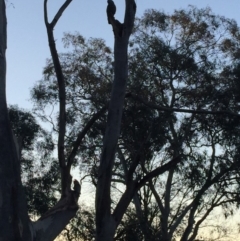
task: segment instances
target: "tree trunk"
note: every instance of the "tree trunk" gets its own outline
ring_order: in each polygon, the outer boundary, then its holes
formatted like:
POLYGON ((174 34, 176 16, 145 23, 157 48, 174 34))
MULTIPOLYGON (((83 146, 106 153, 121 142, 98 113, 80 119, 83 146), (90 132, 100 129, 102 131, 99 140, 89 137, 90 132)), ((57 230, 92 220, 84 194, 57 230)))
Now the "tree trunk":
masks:
POLYGON ((5 0, 0 0, 0 241, 53 241, 75 215, 78 208, 75 202, 73 203, 71 198, 73 197, 74 193, 72 190, 69 194, 68 199, 63 199, 59 201, 59 203, 36 222, 31 222, 28 216, 26 201, 21 181, 20 170, 20 162, 16 147, 17 143, 15 143, 9 119, 6 98, 6 61, 7 31, 6 32, 7 26, 5 6, 5 0))
POLYGON ((148 221, 146 217, 144 217, 141 207, 141 203, 137 194, 136 192, 133 199, 137 216, 141 229, 142 232, 144 237, 144 240, 148 240, 151 239, 152 235, 148 221))
POLYGON ((6 240, 10 241, 15 240, 31 240, 30 230, 28 225, 29 221, 27 213, 26 203, 23 192, 20 175, 20 165, 15 145, 8 115, 6 99, 6 53, 7 33, 6 29, 7 25, 5 7, 5 1, 1 0, 0 3, 0 240, 6 240))
POLYGON ((98 174, 98 180, 96 194, 96 241, 112 241, 114 237, 115 231, 119 222, 111 213, 111 194, 110 194, 112 174, 112 170, 114 163, 116 149, 119 136, 124 101, 128 74, 128 42, 133 26, 136 8, 135 0, 126 0, 126 7, 124 23, 122 24, 112 16, 107 15, 112 26, 115 37, 114 52, 114 78, 110 102, 109 105, 107 125, 103 143, 103 147, 98 174))

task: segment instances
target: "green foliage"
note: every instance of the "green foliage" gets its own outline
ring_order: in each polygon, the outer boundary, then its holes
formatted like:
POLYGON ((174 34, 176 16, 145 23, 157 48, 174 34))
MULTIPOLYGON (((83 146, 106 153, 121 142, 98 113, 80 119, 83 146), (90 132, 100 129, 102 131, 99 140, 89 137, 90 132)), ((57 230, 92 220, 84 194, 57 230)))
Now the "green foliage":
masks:
POLYGON ((85 206, 86 205, 82 204, 81 209, 77 212, 77 216, 73 219, 72 219, 70 224, 63 233, 63 235, 66 239, 67 240, 72 240, 76 239, 76 237, 80 240, 86 241, 90 240, 94 240, 95 236, 95 213, 93 209, 85 206))
MULTIPOLYGON (((240 46, 240 30, 235 21, 213 14, 209 8, 198 9, 192 6, 185 10, 176 10, 172 15, 156 10, 147 10, 142 18, 137 19, 130 45, 129 58, 129 78, 118 146, 118 151, 112 177, 116 180, 112 189, 117 189, 117 183, 125 184, 126 173, 137 158, 140 157, 133 176, 137 181, 155 168, 181 154, 182 162, 173 172, 172 177, 167 173, 153 180, 159 198, 165 205, 167 192, 169 192, 170 208, 167 218, 168 224, 167 230, 173 229, 171 239, 179 237, 185 232, 188 225, 195 224, 190 229, 197 232, 205 218, 197 226, 195 221, 209 215, 215 207, 222 206, 226 216, 231 214, 233 205, 239 205, 239 189, 240 185, 239 166, 240 149, 239 128, 239 90, 240 66, 239 62, 240 46), (193 219, 189 221, 189 210, 194 210, 193 219), (166 180, 170 180, 171 188, 167 188, 166 180), (193 200, 195 207, 187 209, 193 200), (181 222, 175 225, 180 218, 181 222)), ((66 83, 66 107, 67 115, 66 154, 70 153, 73 144, 82 129, 93 115, 108 103, 113 75, 113 52, 102 39, 91 39, 87 40, 77 33, 73 34, 67 33, 62 40, 68 52, 59 54, 66 83)), ((35 112, 40 119, 50 124, 53 136, 58 133, 58 88, 52 61, 48 60, 43 71, 43 79, 38 82, 31 91, 35 112)), ((97 175, 97 169, 107 115, 103 114, 94 124, 85 137, 84 142, 79 149, 73 165, 83 164, 87 166, 86 170, 94 182, 97 175)), ((75 235, 90 241, 93 236, 93 214, 89 211, 82 211, 78 220, 72 222, 73 231, 69 231, 67 235, 75 235)), ((136 222, 136 217, 126 216, 119 229, 122 234, 120 240, 143 240, 140 224, 136 222)), ((157 218, 155 227, 147 214, 144 222, 159 235, 163 235, 162 220, 157 218)), ((47 153, 54 148, 49 135, 46 141, 47 153)), ((45 182, 54 185, 55 172, 50 169, 52 177, 45 182)), ((36 193, 37 201, 41 202, 46 198, 36 193)), ((147 212, 150 202, 140 207, 147 212)), ((156 216, 166 215, 159 207, 160 213, 155 213, 156 216)), ((113 206, 118 196, 113 198, 113 206)), ((142 188, 138 194, 145 193, 142 188)), ((42 210, 47 208, 43 205, 42 210)))
POLYGON ((20 137, 22 140, 22 148, 26 149, 27 150, 33 150, 35 138, 41 128, 40 127, 36 122, 34 116, 30 113, 23 110, 21 110, 16 106, 10 106, 9 111, 9 116, 12 126, 13 131, 16 137, 20 137))
POLYGON ((59 178, 59 172, 58 163, 52 159, 52 152, 54 149, 54 145, 52 141, 51 134, 41 128, 34 117, 31 113, 16 106, 9 106, 9 117, 11 122, 14 135, 20 140, 21 148, 21 165, 22 179, 24 186, 27 199, 29 214, 32 216, 42 214, 48 210, 49 206, 53 206, 56 202, 56 190, 53 189, 57 187, 59 178))

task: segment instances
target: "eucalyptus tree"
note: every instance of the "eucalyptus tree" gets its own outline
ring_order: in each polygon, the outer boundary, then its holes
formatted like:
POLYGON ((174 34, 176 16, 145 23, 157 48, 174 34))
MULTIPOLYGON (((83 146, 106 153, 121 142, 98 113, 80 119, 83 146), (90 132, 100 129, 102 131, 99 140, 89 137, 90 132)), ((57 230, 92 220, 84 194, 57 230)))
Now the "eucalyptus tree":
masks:
MULTIPOLYGON (((0 105, 0 126, 1 130, 0 139, 1 146, 0 153, 1 166, 0 191, 1 216, 0 220, 1 226, 0 236, 1 240, 53 240, 56 236, 64 227, 75 213, 78 208, 77 203, 77 199, 79 195, 77 188, 73 191, 69 187, 69 192, 67 196, 63 196, 55 207, 46 213, 39 220, 35 222, 30 221, 26 203, 26 198, 22 184, 20 167, 21 155, 21 150, 25 145, 25 148, 31 144, 31 138, 29 139, 18 140, 13 134, 11 124, 9 118, 6 100, 6 57, 5 55, 7 43, 7 25, 5 7, 5 1, 3 0, 0 4, 0 47, 1 51, 0 64, 1 68, 0 85, 1 94, 0 105), (52 220, 56 218, 56 222, 49 222, 50 218, 52 220), (52 210, 56 211, 49 217, 50 212, 52 214, 52 210), (46 231, 50 228, 49 232, 46 231)), ((55 17, 54 21, 58 20, 60 16, 58 14, 64 10, 71 1, 66 1, 55 17)), ((30 117, 25 119, 27 126, 30 117)), ((46 143, 44 143, 45 147, 47 146, 47 138, 45 138, 46 143)), ((33 125, 32 128, 38 128, 37 125, 33 125)), ((26 128, 31 128, 31 125, 26 128)), ((45 7, 47 2, 45 1, 45 7)), ((10 115, 12 114, 10 110, 10 115)))
POLYGON ((56 194, 59 190, 59 173, 56 161, 53 156, 54 145, 51 134, 40 126, 37 122, 33 114, 28 111, 21 109, 17 106, 9 106, 8 111, 13 133, 18 145, 18 153, 20 161, 20 169, 22 182, 26 195, 28 211, 29 215, 34 219, 38 216, 44 213, 52 206, 57 203, 56 194))
POLYGON ((8 115, 8 112, 6 100, 6 56, 5 56, 7 45, 7 39, 6 41, 7 34, 6 30, 7 24, 5 10, 5 2, 4 0, 0 2, 0 77, 0 129, 1 127, 0 136, 0 173, 1 171, 0 180, 0 208, 1 212, 0 225, 0 236, 2 240, 19 240, 21 239, 30 240, 30 232, 28 224, 28 218, 25 200, 20 175, 20 167, 17 150, 16 149, 12 132, 8 115), (19 226, 21 226, 21 231, 20 233, 19 226))
POLYGON ((137 88, 131 91, 130 97, 152 110, 156 111, 160 117, 163 113, 175 113, 163 121, 168 131, 165 135, 165 143, 155 160, 151 160, 150 165, 142 165, 142 172, 146 175, 153 166, 177 155, 181 155, 182 163, 176 167, 172 168, 168 173, 148 182, 148 186, 151 190, 159 207, 159 240, 169 241, 179 237, 181 241, 192 241, 196 239, 199 229, 214 211, 217 207, 221 207, 225 216, 229 216, 239 204, 239 117, 239 52, 240 30, 235 21, 221 16, 214 15, 209 8, 203 9, 189 8, 185 10, 176 10, 172 15, 160 11, 150 10, 145 13, 144 17, 136 21, 136 27, 132 42, 130 66, 133 66, 133 72, 129 71, 137 88))
MULTIPOLYGON (((119 139, 117 143, 117 153, 113 169, 111 193, 118 187, 123 190, 134 181, 138 184, 134 194, 130 196, 134 203, 141 228, 137 227, 139 235, 146 240, 173 240, 180 237, 183 241, 195 239, 200 228, 217 207, 222 207, 226 216, 230 215, 239 199, 239 185, 238 154, 239 138, 238 89, 239 69, 238 54, 239 30, 236 22, 214 14, 208 9, 198 9, 191 7, 186 10, 179 10, 170 15, 154 10, 147 11, 142 19, 137 19, 130 45, 129 58, 129 73, 119 139), (147 190, 159 208, 154 221, 159 223, 153 228, 153 216, 144 215, 151 202, 140 198, 147 190), (181 165, 173 165, 169 172, 157 178, 159 168, 178 157, 182 160, 181 165), (143 186, 137 195, 135 192, 143 186)), ((98 110, 104 110, 108 103, 114 70, 116 64, 111 49, 100 39, 85 40, 80 34, 66 34, 63 40, 65 44, 72 51, 59 55, 66 81, 67 119, 67 135, 71 145, 79 127, 84 126, 89 117, 98 110)), ((78 160, 88 165, 93 183, 97 186, 98 176, 99 154, 102 148, 102 138, 106 130, 106 114, 102 113, 94 124, 78 150, 78 160)), ((52 61, 44 68, 44 79, 38 83, 32 91, 33 98, 36 102, 36 110, 56 104, 56 87, 52 61)), ((111 206, 113 210, 118 207, 118 198, 111 195, 111 206)), ((127 235, 123 222, 118 229, 127 235)), ((122 238, 117 230, 117 238, 122 238)), ((51 116, 47 121, 52 122, 51 116)))
MULTIPOLYGON (((179 158, 175 159, 164 165, 158 168, 153 172, 139 180, 135 180, 133 173, 137 165, 134 161, 128 176, 127 188, 117 204, 113 212, 111 212, 111 195, 110 191, 113 173, 112 169, 115 161, 115 154, 119 135, 128 74, 128 61, 127 54, 129 39, 133 27, 136 10, 136 4, 134 0, 126 0, 125 4, 126 6, 124 22, 120 23, 114 16, 116 10, 110 12, 108 6, 107 18, 113 29, 115 41, 114 54, 114 77, 110 99, 103 108, 99 109, 96 113, 92 114, 81 129, 77 128, 77 134, 71 140, 67 135, 67 124, 69 120, 66 110, 67 105, 66 98, 66 81, 58 55, 55 43, 53 30, 63 13, 71 2, 71 0, 66 0, 59 9, 51 21, 49 21, 47 5, 48 1, 44 0, 44 20, 47 32, 49 47, 53 64, 53 68, 56 76, 57 94, 59 107, 57 125, 53 124, 53 129, 57 131, 57 156, 61 181, 60 198, 58 202, 40 217, 37 221, 33 222, 29 219, 26 204, 25 196, 22 185, 20 169, 20 148, 18 143, 15 139, 11 128, 7 110, 5 87, 6 77, 6 60, 5 53, 7 44, 6 25, 5 1, 2 0, 0 6, 0 37, 0 52, 1 50, 0 63, 1 68, 0 77, 0 125, 1 129, 0 134, 0 142, 1 176, 0 181, 1 185, 0 194, 1 216, 1 227, 0 236, 2 240, 53 240, 75 215, 78 209, 78 200, 80 193, 81 186, 77 180, 74 181, 74 190, 71 189, 72 181, 71 168, 76 162, 76 156, 82 143, 87 133, 94 123, 102 114, 108 108, 108 115, 103 142, 97 179, 96 198, 96 240, 113 240, 116 229, 120 222, 135 192, 150 179, 155 176, 162 173, 172 166, 179 162, 179 158)), ((112 0, 107 2, 113 4, 112 0)), ((86 66, 86 71, 89 67, 90 66, 86 66)))
MULTIPOLYGON (((58 141, 57 146, 58 160, 61 177, 61 196, 57 204, 45 213, 35 222, 30 221, 27 210, 26 203, 21 180, 19 146, 12 133, 7 109, 5 88, 6 82, 6 59, 7 33, 6 29, 7 25, 5 7, 5 1, 2 0, 0 4, 0 64, 1 68, 0 77, 0 129, 0 144, 1 148, 0 153, 1 167, 0 188, 0 202, 1 212, 0 227, 1 225, 0 238, 3 240, 53 240, 76 213, 78 208, 77 202, 80 194, 80 185, 78 181, 74 181, 74 190, 71 190, 72 178, 70 171, 72 165, 73 165, 78 148, 87 132, 98 117, 105 110, 99 110, 88 122, 82 130, 78 130, 78 134, 71 146, 67 146, 65 142, 67 140, 66 133, 66 97, 65 82, 55 43, 53 30, 61 16, 72 0, 66 0, 59 9, 52 21, 49 21, 48 16, 47 0, 44 0, 44 21, 46 26, 49 45, 55 73, 57 78, 59 105, 59 115, 57 127, 58 131, 58 141)), ((112 240, 116 226, 120 219, 126 205, 120 205, 123 210, 118 210, 118 217, 113 220, 110 211, 110 201, 102 202, 104 195, 106 200, 110 200, 109 185, 109 180, 105 183, 106 177, 111 179, 111 167, 114 160, 115 146, 114 142, 108 139, 114 138, 117 142, 120 126, 120 124, 114 126, 114 131, 110 131, 110 136, 105 138, 103 155, 100 167, 103 173, 108 172, 106 176, 99 175, 97 198, 97 229, 96 240, 102 239, 112 240), (109 224, 112 224, 112 228, 108 228, 109 224)), ((118 113, 113 119, 109 118, 109 122, 107 126, 111 126, 113 121, 120 123, 121 117, 121 111, 116 112, 115 106, 120 111, 122 108, 127 75, 127 52, 128 40, 133 26, 136 7, 134 0, 126 0, 126 9, 125 20, 123 24, 116 20, 113 15, 108 17, 115 31, 116 43, 116 63, 120 63, 121 68, 115 67, 116 76, 113 93, 116 91, 121 94, 117 99, 114 93, 109 105, 109 113, 118 113), (119 83, 123 84, 120 89, 119 83), (123 79, 123 83, 118 81, 123 79), (121 50, 123 54, 119 54, 121 50)))
MULTIPOLYGON (((46 1, 45 2, 45 22, 47 30, 52 59, 52 66, 45 71, 46 75, 49 71, 53 70, 56 75, 57 89, 53 87, 46 90, 46 85, 42 84, 37 88, 35 88, 33 95, 38 99, 37 104, 42 103, 39 99, 47 98, 49 104, 51 95, 45 95, 46 92, 57 90, 58 101, 59 103, 59 108, 57 124, 52 122, 53 130, 56 130, 58 135, 58 155, 61 172, 62 186, 62 198, 60 202, 68 197, 71 181, 70 168, 76 161, 76 155, 80 150, 79 146, 83 144, 83 141, 87 133, 93 125, 96 120, 108 109, 108 116, 105 131, 103 145, 101 145, 102 153, 96 179, 96 240, 112 240, 116 230, 129 204, 137 189, 144 185, 148 180, 162 173, 179 162, 180 158, 178 157, 174 159, 150 173, 142 179, 136 179, 134 175, 135 170, 139 161, 138 158, 131 165, 131 170, 128 175, 128 181, 126 190, 115 207, 114 211, 111 212, 111 199, 110 191, 112 180, 114 162, 118 139, 120 132, 120 127, 122 114, 123 104, 125 97, 128 69, 127 51, 129 39, 133 26, 136 9, 136 5, 134 1, 126 1, 126 10, 124 23, 120 23, 114 16, 114 13, 108 11, 108 16, 109 22, 112 26, 115 40, 114 53, 114 79, 112 83, 112 90, 109 101, 104 100, 104 105, 99 109, 101 102, 93 115, 90 108, 87 111, 88 115, 84 116, 81 121, 87 121, 83 124, 82 131, 79 132, 79 126, 72 127, 71 123, 76 117, 76 112, 67 112, 68 105, 67 101, 74 98, 71 92, 69 98, 66 88, 69 82, 68 76, 64 76, 61 63, 58 56, 54 42, 53 29, 65 7, 68 5, 69 1, 65 3, 51 23, 48 23, 46 1), (69 154, 67 162, 65 156, 69 154), (85 118, 90 115, 89 119, 85 118)), ((83 95, 81 103, 78 110, 81 116, 85 109, 80 107, 89 105, 85 100, 90 98, 81 88, 82 84, 86 86, 87 90, 91 90, 91 81, 82 83, 77 87, 74 83, 74 88, 78 88, 83 95)), ((91 68, 91 62, 86 62, 90 58, 86 58, 84 67, 78 70, 81 76, 89 77, 93 72, 91 68)), ((56 214, 55 207, 42 218, 42 220, 56 214)), ((91 77, 98 79, 98 75, 91 77)), ((46 120, 46 115, 41 117, 46 120)), ((86 57, 90 56, 88 52, 86 57)), ((107 47, 104 51, 108 51, 107 47)), ((62 209, 62 202, 60 206, 62 209)))
MULTIPOLYGON (((58 54, 55 44, 53 30, 62 14, 72 1, 66 0, 54 17, 52 21, 48 20, 47 0, 44 1, 44 17, 52 59, 44 70, 44 79, 37 84, 32 91, 32 96, 35 103, 35 111, 42 120, 50 123, 56 139, 58 165, 54 162, 45 178, 52 184, 51 192, 60 191, 60 199, 55 205, 56 199, 52 200, 52 207, 47 211, 38 211, 41 216, 35 223, 29 220, 21 179, 19 143, 13 135, 8 116, 5 91, 6 65, 5 53, 6 47, 6 25, 5 4, 2 0, 0 7, 0 44, 1 48, 0 63, 1 68, 0 77, 0 161, 0 188, 1 222, 0 237, 4 240, 53 240, 75 215, 78 209, 77 203, 80 193, 80 184, 74 181, 74 190, 71 190, 72 181, 71 168, 81 162, 91 166, 90 175, 96 187, 96 209, 95 240, 113 240, 129 204, 133 200, 141 228, 136 225, 136 230, 142 230, 142 237, 147 240, 150 234, 156 239, 172 241, 176 235, 180 235, 181 241, 194 240, 202 223, 216 206, 224 206, 228 216, 230 203, 238 204, 239 162, 238 82, 239 76, 239 29, 234 21, 213 15, 209 9, 199 10, 192 8, 187 11, 181 10, 169 15, 154 10, 147 12, 142 19, 137 20, 134 28, 136 5, 135 0, 126 0, 125 18, 123 24, 114 17, 116 10, 113 1, 107 1, 112 5, 107 8, 107 20, 112 27, 115 42, 113 54, 101 39, 91 39, 88 44, 82 36, 69 34, 65 36, 65 45, 73 47, 75 53, 58 54), (143 222, 143 208, 140 197, 143 191, 150 189, 160 210, 158 232, 151 232, 151 221, 143 222), (59 175, 61 180, 59 188, 51 181, 59 175), (117 186, 123 192, 114 197, 113 192, 117 186), (157 185, 166 188, 158 190, 157 185), (128 41, 133 31, 133 39, 128 41), (167 171, 166 175, 157 177, 167 171), (54 108, 49 113, 49 107, 54 108)), ((46 138, 44 149, 52 145, 50 138, 46 138)), ((87 237, 92 238, 92 233, 87 237)))

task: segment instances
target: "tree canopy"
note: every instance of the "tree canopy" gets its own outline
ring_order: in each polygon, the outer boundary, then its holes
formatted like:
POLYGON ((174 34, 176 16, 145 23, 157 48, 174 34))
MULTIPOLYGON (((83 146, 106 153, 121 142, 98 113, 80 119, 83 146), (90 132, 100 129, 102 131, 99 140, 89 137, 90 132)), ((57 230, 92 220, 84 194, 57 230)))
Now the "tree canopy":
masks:
MULTIPOLYGON (((239 142, 238 134, 239 130, 238 77, 239 28, 235 21, 213 14, 209 8, 199 9, 191 6, 185 10, 176 10, 172 15, 156 10, 147 10, 143 17, 136 20, 128 56, 129 60, 129 74, 119 139, 117 149, 117 158, 113 167, 112 192, 118 187, 121 191, 132 176, 134 181, 139 181, 158 167, 181 155, 181 163, 164 174, 150 178, 145 186, 133 200, 139 218, 154 197, 158 210, 154 217, 158 219, 157 231, 152 231, 153 217, 145 217, 145 239, 148 239, 151 232, 151 240, 172 240, 177 237, 181 237, 181 241, 194 240, 197 236, 199 229, 216 207, 222 206, 226 217, 231 214, 239 199, 239 172, 238 168, 239 142), (140 196, 152 196, 145 206, 140 201, 140 196)), ((86 39, 78 33, 65 33, 63 42, 69 51, 59 55, 66 81, 66 97, 67 133, 69 144, 76 138, 78 129, 85 125, 87 120, 94 117, 99 110, 104 111, 108 104, 113 78, 114 60, 112 51, 102 39, 86 39)), ((106 114, 101 114, 84 139, 84 143, 79 148, 75 163, 83 163, 88 166, 89 174, 96 186, 98 174, 99 156, 102 146, 102 139, 105 132, 106 114)), ((44 78, 36 84, 32 91, 32 96, 38 116, 42 117, 42 110, 52 108, 58 103, 56 79, 51 59, 44 69, 44 78)), ((43 114, 43 119, 56 127, 57 119, 52 114, 48 119, 43 114)), ((113 206, 117 204, 116 198, 112 197, 113 206)))
MULTIPOLYGON (((216 215, 215 210, 221 210, 226 219, 239 207, 240 193, 239 158, 240 154, 239 123, 240 29, 235 21, 215 14, 208 8, 201 9, 191 6, 186 9, 175 10, 172 14, 152 9, 146 11, 142 18, 135 18, 136 4, 134 0, 126 0, 125 17, 122 23, 115 18, 116 8, 114 1, 108 1, 107 19, 112 28, 115 42, 113 51, 101 38, 86 39, 79 33, 65 33, 63 40, 66 52, 58 54, 54 38, 54 27, 72 0, 66 0, 50 22, 48 15, 47 0, 44 0, 44 18, 51 56, 43 70, 43 78, 35 84, 31 91, 31 99, 34 104, 33 113, 12 106, 7 109, 5 94, 5 75, 6 21, 4 0, 0 4, 0 25, 0 65, 2 69, 0 73, 0 170, 3 174, 0 178, 0 226, 4 227, 0 233, 0 237, 10 240, 52 240, 64 229, 63 236, 68 240, 79 239, 83 240, 110 241, 116 240, 191 241, 202 239, 201 228, 210 225, 209 220, 216 215), (95 208, 82 205, 78 211, 78 200, 82 187, 96 189, 95 208), (72 181, 74 171, 79 170, 82 179, 72 181), (48 124, 46 130, 39 125, 35 118, 48 124), (3 221, 12 216, 12 225, 3 221), (8 193, 4 198, 1 193, 8 193)), ((224 227, 218 226, 223 233, 224 227)))

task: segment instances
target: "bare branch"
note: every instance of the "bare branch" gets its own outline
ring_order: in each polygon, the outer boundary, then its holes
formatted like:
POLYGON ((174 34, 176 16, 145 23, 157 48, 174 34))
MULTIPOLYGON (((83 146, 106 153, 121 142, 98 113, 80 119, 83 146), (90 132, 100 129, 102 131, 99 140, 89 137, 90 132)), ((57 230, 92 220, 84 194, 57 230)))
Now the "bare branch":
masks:
POLYGON ((59 109, 59 122, 58 145, 58 158, 61 171, 62 196, 66 196, 70 190, 71 180, 70 171, 70 167, 66 166, 65 153, 65 144, 66 122, 66 96, 65 81, 62 69, 57 51, 53 32, 53 28, 56 24, 64 10, 65 10, 72 0, 68 0, 64 3, 55 16, 51 24, 48 23, 47 8, 47 0, 44 0, 44 14, 45 26, 46 26, 49 45, 50 50, 55 71, 57 79, 58 85, 59 109))
POLYGON ((44 0, 44 17, 45 25, 49 25, 48 18, 47 4, 48 0, 44 0))
POLYGON ((126 8, 124 20, 124 32, 126 32, 129 37, 131 33, 133 28, 135 15, 136 13, 136 5, 135 0, 125 0, 126 4, 126 8), (127 28, 125 27, 128 26, 127 28))
MULTIPOLYGON (((136 7, 135 0, 126 0, 126 4, 124 28, 122 30, 122 25, 118 20, 112 21, 117 25, 113 25, 115 37, 114 52, 114 79, 112 89, 111 98, 109 104, 107 124, 103 142, 102 154, 101 154, 96 195, 96 241, 105 240, 109 240, 109 231, 102 227, 111 228, 110 232, 113 239, 115 230, 131 200, 135 191, 135 183, 127 187, 128 191, 123 194, 122 198, 123 202, 119 202, 115 210, 118 213, 115 217, 115 223, 111 214, 111 198, 110 194, 112 174, 112 169, 114 164, 117 145, 120 132, 121 122, 128 77, 128 54, 127 52, 129 39, 132 29, 134 23, 135 13, 133 10, 134 3, 136 7)), ((112 15, 111 19, 114 17, 115 11, 110 14, 112 15)))
POLYGON ((52 30, 53 29, 57 23, 61 16, 65 10, 69 5, 72 1, 73 0, 66 0, 65 2, 60 8, 54 17, 50 25, 51 25, 52 30))
MULTIPOLYGON (((65 82, 63 74, 62 69, 57 51, 54 39, 53 30, 50 25, 46 21, 45 23, 47 30, 47 32, 49 44, 49 46, 52 58, 57 79, 58 83, 59 100, 60 104, 59 109, 59 125, 58 146, 58 155, 60 167, 64 167, 66 165, 65 162, 64 145, 66 122, 66 97, 65 82)), ((46 3, 47 5, 47 0, 45 0, 44 3, 45 21, 47 18, 47 8, 46 3)))

